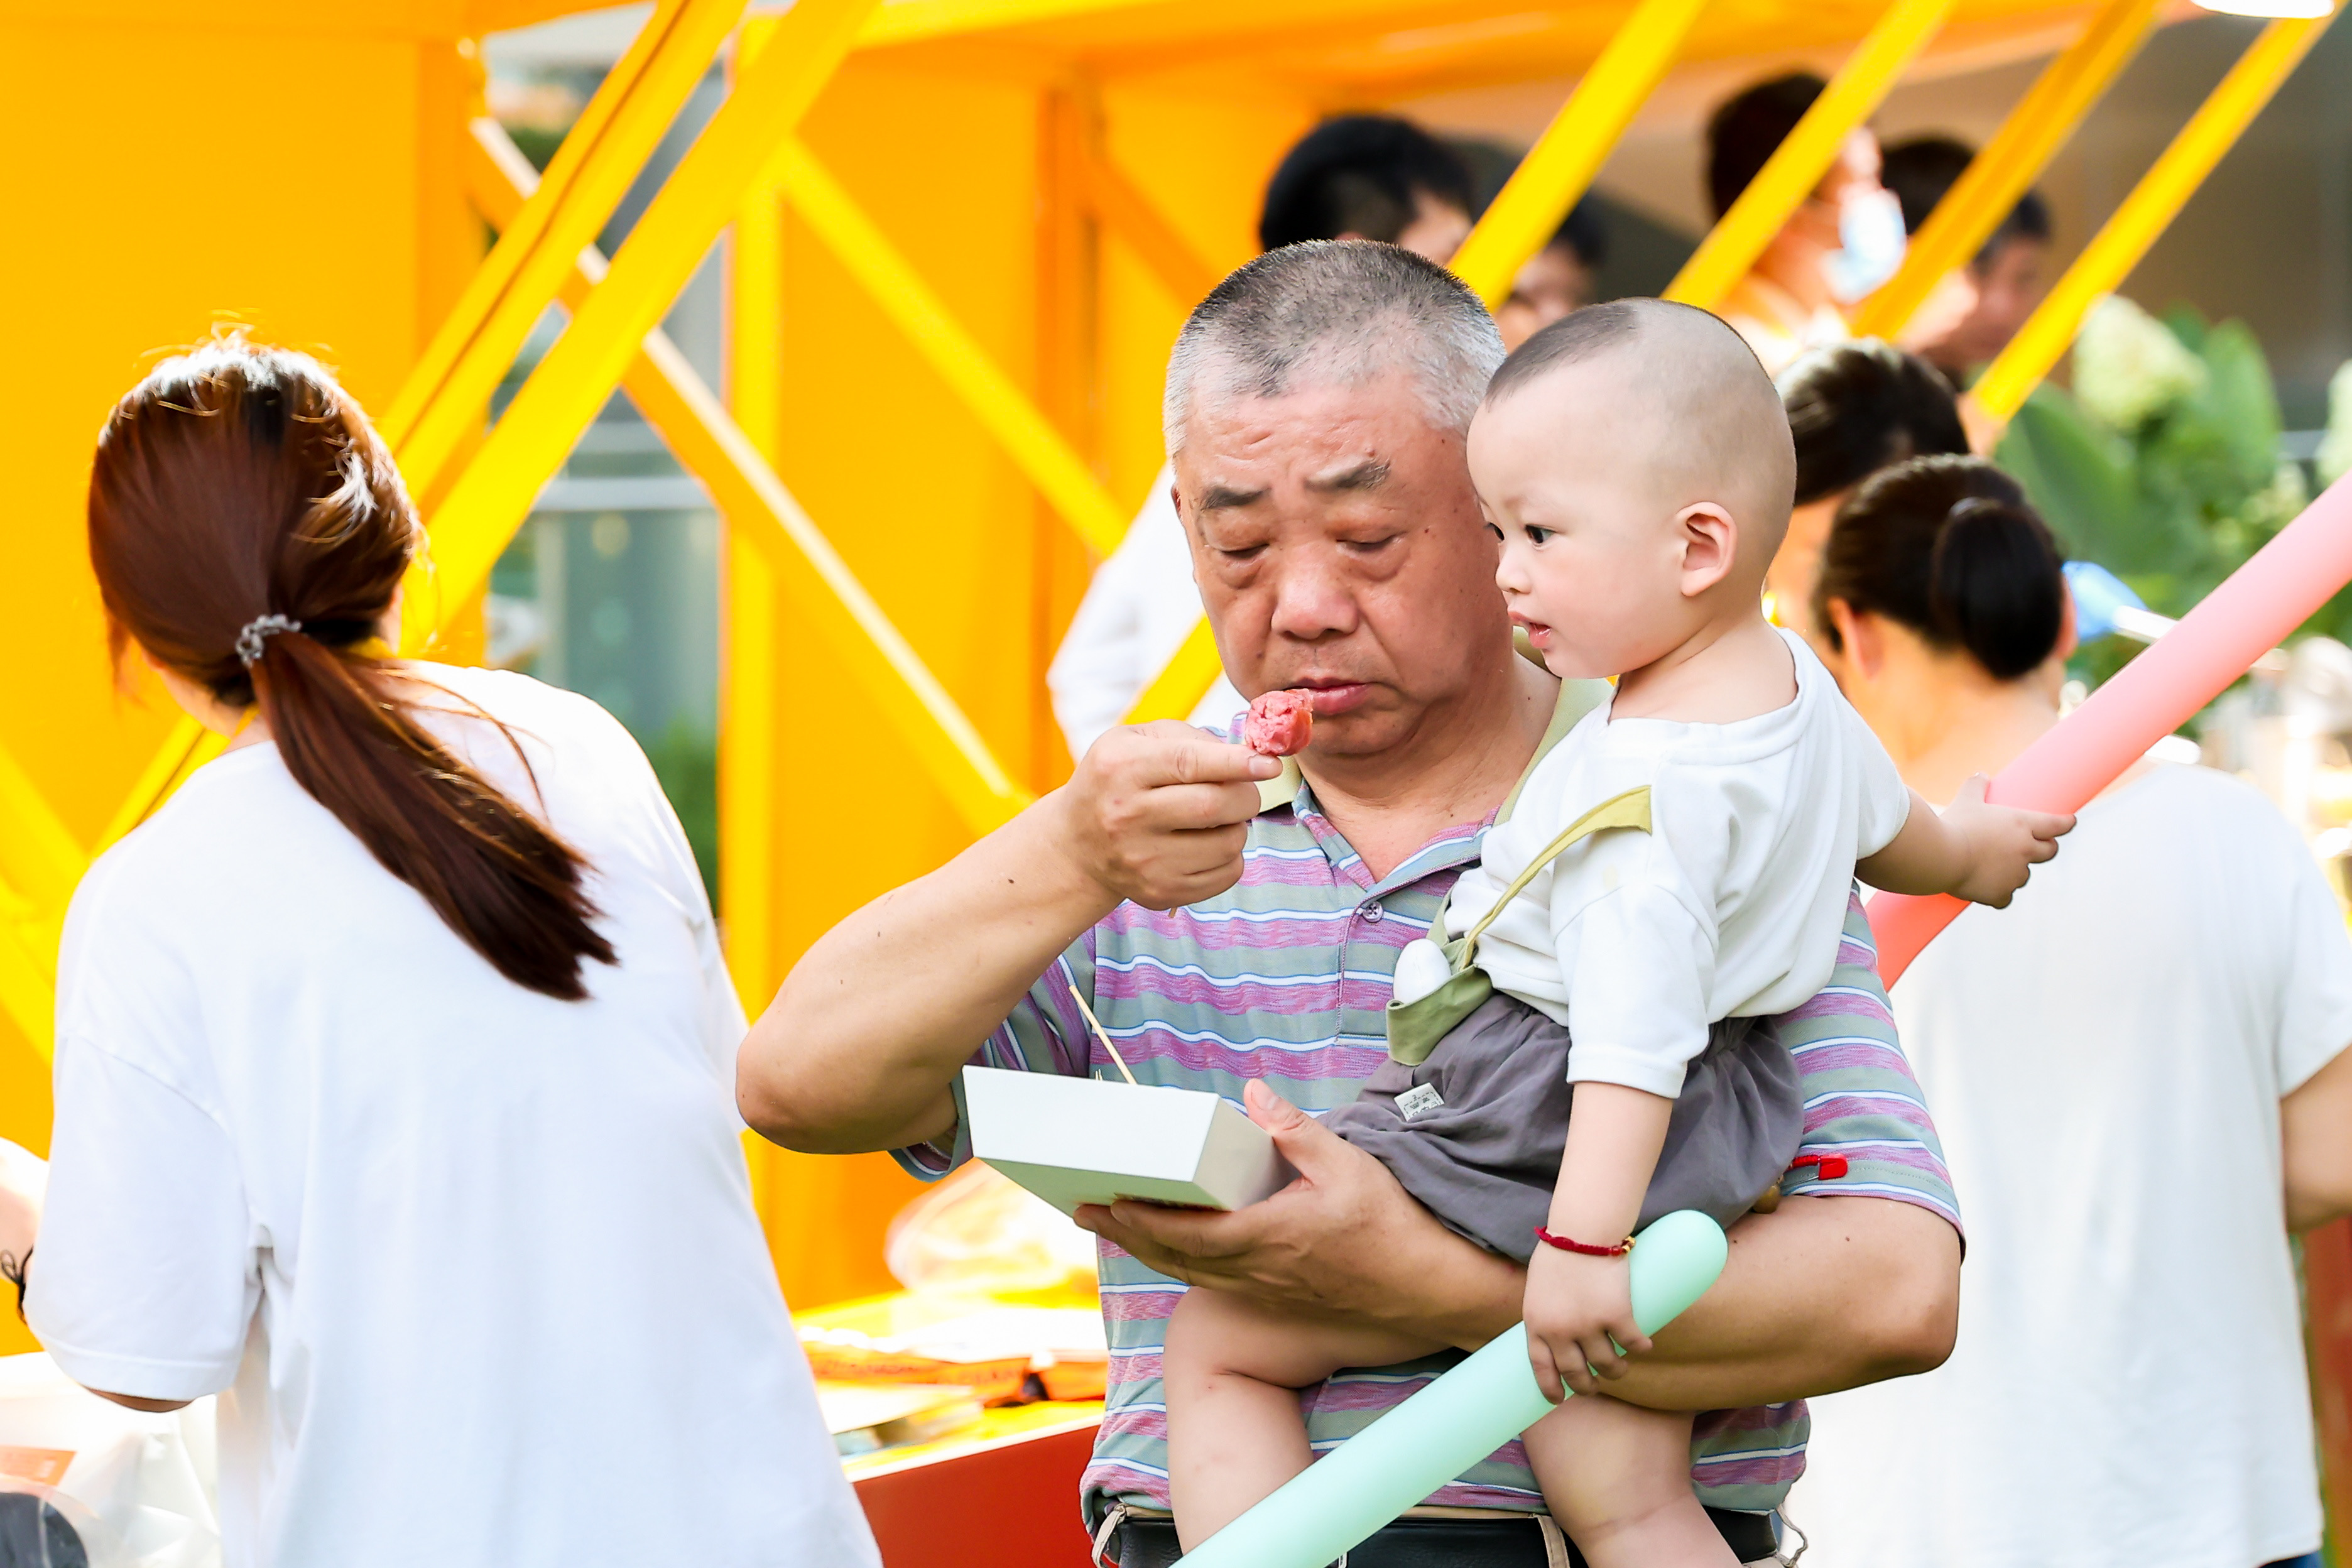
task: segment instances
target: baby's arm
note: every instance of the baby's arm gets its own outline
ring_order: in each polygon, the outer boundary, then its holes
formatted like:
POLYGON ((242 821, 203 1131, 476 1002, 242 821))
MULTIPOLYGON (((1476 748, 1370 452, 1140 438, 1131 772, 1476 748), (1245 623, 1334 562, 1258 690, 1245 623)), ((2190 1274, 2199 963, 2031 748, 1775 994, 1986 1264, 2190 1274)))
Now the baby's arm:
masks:
POLYGON ((2057 854, 2056 839, 2074 827, 2074 816, 2036 812, 1986 803, 1984 775, 1969 779, 1940 816, 1914 791, 1905 826, 1883 849, 1857 863, 1858 875, 1873 887, 1900 894, 1951 893, 1972 901, 2003 909, 2026 880, 2031 866, 2047 861, 2057 854))
MULTIPOLYGON (((1593 1246, 1613 1247, 1631 1236, 1663 1147, 1673 1100, 1615 1083, 1588 1080, 1577 1083, 1562 1165, 1545 1227, 1554 1236, 1593 1246)), ((1524 1310, 1532 1366, 1546 1394, 1557 1401, 1566 1387, 1589 1395, 1601 1391, 1595 1378, 1622 1378, 1626 1367, 1617 1347, 1635 1355, 1651 1348, 1632 1318, 1627 1257, 1594 1257, 1570 1251, 1539 1241, 1530 1260, 1524 1310)))

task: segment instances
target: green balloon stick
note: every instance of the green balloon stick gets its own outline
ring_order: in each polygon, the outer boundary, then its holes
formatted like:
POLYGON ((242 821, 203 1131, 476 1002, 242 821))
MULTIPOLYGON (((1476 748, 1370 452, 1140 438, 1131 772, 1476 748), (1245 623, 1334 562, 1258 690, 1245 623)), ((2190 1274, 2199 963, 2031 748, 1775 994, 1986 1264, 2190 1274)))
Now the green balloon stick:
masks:
MULTIPOLYGON (((1181 1560, 1186 1568, 1323 1568, 1535 1424, 1553 1408, 1532 1375, 1523 1327, 1515 1325, 1257 1504, 1181 1560)), ((1692 1305, 1717 1278, 1728 1255, 1724 1232, 1710 1217, 1694 1211, 1678 1211, 1660 1218, 1641 1235, 1630 1262, 1633 1314, 1644 1333, 1652 1333, 1692 1305)))

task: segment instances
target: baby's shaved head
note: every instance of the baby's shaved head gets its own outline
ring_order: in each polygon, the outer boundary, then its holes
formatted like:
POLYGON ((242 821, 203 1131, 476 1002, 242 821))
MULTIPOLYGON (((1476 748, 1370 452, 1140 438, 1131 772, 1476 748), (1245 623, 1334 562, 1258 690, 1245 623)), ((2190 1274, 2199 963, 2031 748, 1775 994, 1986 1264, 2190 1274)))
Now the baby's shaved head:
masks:
POLYGON ((1760 579, 1789 523, 1795 485, 1795 457, 1790 426, 1779 394, 1756 355, 1729 326, 1704 310, 1652 299, 1633 299, 1585 307, 1542 329, 1514 352, 1493 377, 1485 398, 1489 406, 1539 392, 1540 384, 1564 374, 1605 376, 1611 412, 1633 438, 1616 450, 1649 469, 1673 509, 1709 500, 1730 509, 1739 526, 1739 567, 1760 579))

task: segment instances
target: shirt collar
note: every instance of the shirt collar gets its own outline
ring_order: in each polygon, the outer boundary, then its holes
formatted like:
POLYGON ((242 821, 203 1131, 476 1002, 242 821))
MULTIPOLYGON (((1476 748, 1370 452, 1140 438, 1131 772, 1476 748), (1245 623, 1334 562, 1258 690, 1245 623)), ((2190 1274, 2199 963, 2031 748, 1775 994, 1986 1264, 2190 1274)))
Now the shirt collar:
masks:
POLYGON ((1532 772, 1588 712, 1607 700, 1612 689, 1605 681, 1563 680, 1544 736, 1500 809, 1475 824, 1458 825, 1443 829, 1375 885, 1358 854, 1316 805, 1313 793, 1295 757, 1284 757, 1281 775, 1260 784, 1261 816, 1286 811, 1315 838, 1336 871, 1377 895, 1439 872, 1457 868, 1479 858, 1485 829, 1507 817, 1532 772))

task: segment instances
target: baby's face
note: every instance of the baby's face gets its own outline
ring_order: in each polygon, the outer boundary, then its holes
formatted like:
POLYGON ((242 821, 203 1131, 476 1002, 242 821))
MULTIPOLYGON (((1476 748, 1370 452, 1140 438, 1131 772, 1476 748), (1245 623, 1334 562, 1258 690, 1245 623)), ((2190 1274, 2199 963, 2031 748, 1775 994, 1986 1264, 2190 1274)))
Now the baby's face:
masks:
POLYGON ((1614 676, 1652 664, 1685 641, 1699 619, 1699 608, 1685 592, 1685 551, 1676 500, 1665 481, 1664 444, 1674 437, 1656 419, 1612 391, 1606 357, 1554 372, 1479 411, 1467 437, 1467 459, 1483 513, 1502 542, 1496 578, 1514 623, 1523 626, 1552 672, 1565 679, 1614 676))

